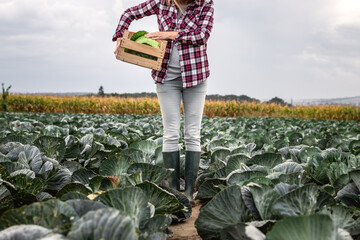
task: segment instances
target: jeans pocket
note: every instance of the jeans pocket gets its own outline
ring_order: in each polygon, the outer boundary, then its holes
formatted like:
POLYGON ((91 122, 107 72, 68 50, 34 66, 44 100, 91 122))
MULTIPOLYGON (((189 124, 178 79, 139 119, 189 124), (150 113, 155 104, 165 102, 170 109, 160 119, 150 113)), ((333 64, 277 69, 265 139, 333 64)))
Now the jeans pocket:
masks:
POLYGON ((161 83, 156 83, 156 92, 158 93, 159 92, 163 92, 163 84, 161 83))
POLYGON ((193 87, 195 92, 199 92, 206 93, 207 91, 207 80, 204 81, 197 85, 193 87))

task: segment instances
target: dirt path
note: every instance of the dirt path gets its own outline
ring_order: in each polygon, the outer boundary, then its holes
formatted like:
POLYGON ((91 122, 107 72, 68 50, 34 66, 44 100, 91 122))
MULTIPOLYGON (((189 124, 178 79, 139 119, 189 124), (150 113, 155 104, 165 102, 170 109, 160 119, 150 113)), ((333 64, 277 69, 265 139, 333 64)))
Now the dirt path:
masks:
POLYGON ((184 239, 193 240, 201 240, 200 236, 197 233, 197 231, 194 224, 199 214, 199 212, 201 205, 199 201, 196 201, 196 206, 192 208, 192 212, 191 217, 184 222, 179 224, 169 226, 169 229, 174 233, 167 239, 172 240, 186 240, 184 239))

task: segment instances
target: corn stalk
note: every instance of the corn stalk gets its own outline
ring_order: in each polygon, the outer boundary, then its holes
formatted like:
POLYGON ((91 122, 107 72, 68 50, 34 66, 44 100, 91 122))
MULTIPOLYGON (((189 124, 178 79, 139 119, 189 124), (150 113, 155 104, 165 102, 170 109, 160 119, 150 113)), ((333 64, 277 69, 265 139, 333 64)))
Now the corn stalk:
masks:
POLYGON ((9 88, 10 90, 11 86, 12 85, 8 86, 5 90, 4 83, 2 83, 2 100, 1 104, 4 112, 5 111, 6 113, 7 109, 7 98, 9 94, 9 88))

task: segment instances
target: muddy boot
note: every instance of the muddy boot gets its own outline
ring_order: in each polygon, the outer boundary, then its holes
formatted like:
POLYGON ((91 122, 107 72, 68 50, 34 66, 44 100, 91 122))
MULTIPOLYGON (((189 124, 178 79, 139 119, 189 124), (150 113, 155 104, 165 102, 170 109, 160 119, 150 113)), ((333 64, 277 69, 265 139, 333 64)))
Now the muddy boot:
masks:
POLYGON ((195 204, 193 197, 195 185, 195 181, 197 177, 199 166, 201 152, 190 151, 186 151, 185 158, 185 195, 189 200, 191 205, 195 204))
POLYGON ((172 169, 174 169, 170 177, 167 178, 169 184, 169 188, 171 188, 178 191, 180 190, 180 151, 175 151, 173 152, 162 152, 163 156, 163 160, 165 168, 172 169))

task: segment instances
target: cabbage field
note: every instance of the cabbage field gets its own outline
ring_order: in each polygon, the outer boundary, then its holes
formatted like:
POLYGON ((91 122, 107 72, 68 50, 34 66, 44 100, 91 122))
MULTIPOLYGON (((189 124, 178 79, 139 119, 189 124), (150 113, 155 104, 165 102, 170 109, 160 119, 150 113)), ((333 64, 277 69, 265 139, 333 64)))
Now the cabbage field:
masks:
MULTIPOLYGON (((171 170, 164 168, 162 160, 162 126, 161 115, 30 113, 0 113, 0 240, 5 239, 166 239, 169 235, 169 225, 187 220, 191 214, 191 206, 186 197, 180 193, 167 188, 165 179, 171 174, 171 170)), ((200 169, 196 184, 196 197, 202 204, 195 226, 201 239, 298 240, 335 240, 360 239, 360 121, 345 121, 258 117, 210 118, 204 116, 201 135, 202 147, 200 169)), ((184 143, 180 141, 182 168, 182 178, 184 167, 184 143)))

